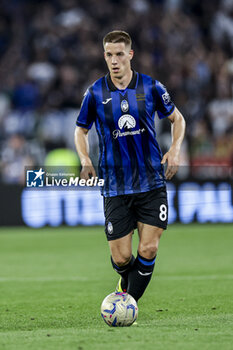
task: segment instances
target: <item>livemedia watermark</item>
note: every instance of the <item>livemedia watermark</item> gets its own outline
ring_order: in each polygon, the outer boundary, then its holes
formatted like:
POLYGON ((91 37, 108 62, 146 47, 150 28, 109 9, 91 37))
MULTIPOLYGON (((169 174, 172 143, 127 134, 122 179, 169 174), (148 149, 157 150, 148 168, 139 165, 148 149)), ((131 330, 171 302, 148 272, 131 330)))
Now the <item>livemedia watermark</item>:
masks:
POLYGON ((80 175, 80 169, 75 167, 50 167, 43 166, 39 167, 35 167, 34 169, 25 168, 25 177, 26 181, 25 185, 27 188, 36 189, 44 188, 57 189, 67 188, 72 189, 97 188, 99 189, 104 186, 104 179, 102 179, 97 176, 91 176, 87 179, 82 178, 80 175))

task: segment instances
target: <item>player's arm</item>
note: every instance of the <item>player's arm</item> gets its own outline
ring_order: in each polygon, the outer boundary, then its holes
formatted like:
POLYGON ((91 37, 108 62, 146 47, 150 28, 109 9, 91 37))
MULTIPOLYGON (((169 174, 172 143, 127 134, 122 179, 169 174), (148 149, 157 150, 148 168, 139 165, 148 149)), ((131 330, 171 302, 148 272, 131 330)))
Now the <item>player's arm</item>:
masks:
POLYGON ((95 119, 96 112, 95 108, 95 104, 92 89, 90 88, 85 92, 84 96, 79 114, 77 118, 74 138, 75 144, 81 163, 82 169, 80 174, 81 178, 87 180, 91 177, 96 177, 96 173, 89 155, 88 131, 90 130, 95 119))
POLYGON ((75 142, 76 149, 78 153, 81 162, 82 168, 80 175, 80 177, 86 180, 87 180, 91 177, 96 177, 95 169, 94 168, 92 164, 92 162, 89 156, 88 130, 89 131, 90 130, 77 126, 76 126, 74 138, 75 142))
POLYGON ((168 180, 170 180, 176 173, 178 169, 179 165, 179 156, 182 142, 184 137, 185 129, 185 121, 182 115, 179 110, 175 107, 174 111, 173 112, 168 118, 172 124, 171 132, 172 134, 172 144, 170 148, 166 154, 163 157, 161 164, 165 164, 167 161, 167 167, 165 175, 168 180))

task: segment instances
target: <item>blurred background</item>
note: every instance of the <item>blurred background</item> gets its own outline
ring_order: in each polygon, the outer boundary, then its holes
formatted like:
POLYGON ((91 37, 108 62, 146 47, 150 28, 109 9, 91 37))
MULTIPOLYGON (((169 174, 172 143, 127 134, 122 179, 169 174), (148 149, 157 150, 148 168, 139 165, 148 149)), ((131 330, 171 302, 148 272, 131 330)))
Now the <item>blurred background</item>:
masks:
MULTIPOLYGON (((90 84, 107 72, 103 56, 102 38, 109 30, 120 29, 129 32, 132 37, 135 54, 132 66, 136 70, 149 75, 165 84, 175 103, 186 119, 187 130, 182 151, 183 168, 174 184, 170 183, 170 222, 213 221, 233 222, 232 193, 231 188, 233 153, 233 0, 110 0, 1 0, 0 11, 0 189, 1 193, 0 214, 0 225, 21 224, 37 227, 48 225, 57 226, 63 223, 72 225, 103 223, 101 199, 98 193, 91 194, 47 192, 29 191, 25 189, 25 166, 32 167, 51 161, 54 149, 69 150, 69 154, 75 152, 73 138, 75 123, 84 92, 90 84), (95 221, 89 211, 96 209, 96 200, 99 204, 95 221), (86 204, 87 210, 83 211, 86 204)), ((155 122, 159 141, 163 151, 167 149, 170 143, 170 122, 155 122)), ((91 154, 93 161, 97 164, 98 142, 94 128, 90 131, 91 154)))

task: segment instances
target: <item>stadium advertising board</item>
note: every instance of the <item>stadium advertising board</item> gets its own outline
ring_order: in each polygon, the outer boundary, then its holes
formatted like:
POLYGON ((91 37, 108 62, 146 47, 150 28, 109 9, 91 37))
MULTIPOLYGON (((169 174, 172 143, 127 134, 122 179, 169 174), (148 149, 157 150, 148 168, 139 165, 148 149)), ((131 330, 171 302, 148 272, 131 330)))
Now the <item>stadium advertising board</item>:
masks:
MULTIPOLYGON (((2 200, 0 225, 26 225, 31 227, 35 227, 67 225, 71 226, 82 225, 104 225, 103 204, 103 199, 98 190, 68 190, 63 188, 60 190, 52 190, 48 188, 39 189, 21 188, 17 186, 5 186, 0 189, 4 200, 2 200)), ((175 184, 171 183, 168 186, 169 216, 169 223, 180 222, 187 224, 196 221, 202 223, 210 222, 215 223, 220 222, 224 223, 233 222, 233 195, 230 183, 226 182, 221 182, 207 181, 202 183, 194 182, 184 182, 175 184)))

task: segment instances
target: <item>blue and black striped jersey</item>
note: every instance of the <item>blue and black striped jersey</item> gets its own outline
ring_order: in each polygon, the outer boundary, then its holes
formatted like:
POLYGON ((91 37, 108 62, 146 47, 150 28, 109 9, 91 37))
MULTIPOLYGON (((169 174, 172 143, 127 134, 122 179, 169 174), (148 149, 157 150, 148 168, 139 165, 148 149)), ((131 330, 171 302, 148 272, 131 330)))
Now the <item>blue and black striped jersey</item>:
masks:
POLYGON ((104 186, 101 193, 105 196, 113 196, 143 192, 146 192, 165 185, 165 178, 163 168, 161 164, 162 154, 156 139, 156 133, 154 123, 155 111, 161 119, 171 115, 175 108, 165 87, 159 82, 146 75, 133 71, 133 77, 128 87, 124 90, 117 89, 112 82, 109 74, 96 81, 85 93, 81 108, 77 120, 76 125, 88 129, 90 129, 94 121, 99 138, 99 146, 100 150, 99 161, 99 177, 104 179, 104 186))

